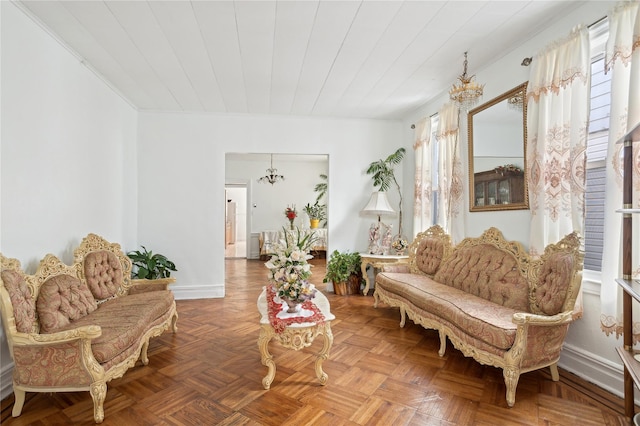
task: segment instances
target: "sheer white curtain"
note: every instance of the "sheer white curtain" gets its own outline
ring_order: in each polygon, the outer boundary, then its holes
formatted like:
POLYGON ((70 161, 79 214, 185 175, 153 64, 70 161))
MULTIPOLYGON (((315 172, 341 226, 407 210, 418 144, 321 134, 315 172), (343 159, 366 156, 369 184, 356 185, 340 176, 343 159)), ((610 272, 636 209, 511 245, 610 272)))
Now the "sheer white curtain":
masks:
POLYGON ((413 236, 431 226, 432 220, 431 196, 433 191, 431 175, 432 177, 431 132, 431 121, 429 117, 425 117, 418 122, 415 126, 415 141, 413 146, 415 157, 415 176, 414 199, 413 236))
POLYGON ((439 112, 439 121, 437 134, 439 178, 438 191, 438 223, 451 236, 453 241, 457 243, 465 236, 463 216, 463 178, 459 142, 459 111, 457 106, 451 102, 444 105, 439 112))
POLYGON ((534 58, 527 93, 527 175, 532 218, 531 222, 530 253, 538 256, 549 243, 555 243, 567 234, 576 231, 583 235, 587 127, 588 123, 590 82, 590 56, 588 28, 581 26, 574 29, 568 37, 549 46, 534 58))
MULTIPOLYGON (((615 144, 624 134, 640 122, 640 15, 638 2, 625 2, 620 4, 609 14, 609 36, 606 48, 605 71, 611 73, 611 108, 609 138, 607 153, 604 238, 601 293, 601 327, 606 334, 614 333, 620 336, 622 323, 620 290, 614 280, 621 277, 621 240, 622 216, 614 211, 623 206, 622 193, 622 144, 615 144)), ((640 143, 633 143, 633 208, 640 208, 640 143)), ((640 221, 637 215, 633 215, 632 257, 632 268, 636 271, 635 276, 640 276, 640 221)), ((640 323, 634 323, 634 342, 640 337, 640 323)))

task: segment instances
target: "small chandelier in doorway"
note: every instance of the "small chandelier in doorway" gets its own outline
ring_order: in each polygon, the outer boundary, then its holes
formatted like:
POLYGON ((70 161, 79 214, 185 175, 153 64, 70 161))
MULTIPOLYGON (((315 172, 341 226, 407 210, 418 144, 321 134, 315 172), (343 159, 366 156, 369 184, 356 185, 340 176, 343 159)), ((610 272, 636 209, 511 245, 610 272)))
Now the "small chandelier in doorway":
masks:
POLYGON ((264 176, 258 179, 258 183, 269 183, 272 185, 277 182, 285 179, 283 175, 279 175, 277 169, 273 167, 273 154, 270 155, 271 161, 271 167, 266 170, 267 174, 264 176))

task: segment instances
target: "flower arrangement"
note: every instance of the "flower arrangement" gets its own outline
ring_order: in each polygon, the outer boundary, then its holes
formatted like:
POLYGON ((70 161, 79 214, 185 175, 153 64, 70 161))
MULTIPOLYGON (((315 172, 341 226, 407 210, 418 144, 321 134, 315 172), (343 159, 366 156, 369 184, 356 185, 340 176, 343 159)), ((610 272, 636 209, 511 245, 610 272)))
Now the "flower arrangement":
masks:
POLYGON ((294 221, 297 216, 297 211, 295 207, 295 205, 292 206, 294 207, 291 207, 287 206, 284 212, 286 216, 290 223, 290 227, 293 231, 294 227, 294 221))
POLYGON ((407 248, 409 244, 408 243, 407 239, 398 236, 392 241, 391 246, 398 254, 403 253, 407 248))
POLYGON ((511 164, 505 164, 507 165, 497 167, 493 170, 497 173, 499 173, 504 176, 505 174, 514 173, 518 174, 522 173, 522 171, 518 166, 511 164))
POLYGON ((308 280, 311 275, 311 266, 307 261, 314 257, 308 254, 315 240, 312 234, 307 234, 304 238, 298 228, 296 233, 284 230, 285 240, 278 243, 274 244, 274 250, 269 261, 264 264, 269 270, 269 279, 273 284, 276 290, 277 295, 282 299, 289 299, 300 303, 315 297, 316 289, 308 280))

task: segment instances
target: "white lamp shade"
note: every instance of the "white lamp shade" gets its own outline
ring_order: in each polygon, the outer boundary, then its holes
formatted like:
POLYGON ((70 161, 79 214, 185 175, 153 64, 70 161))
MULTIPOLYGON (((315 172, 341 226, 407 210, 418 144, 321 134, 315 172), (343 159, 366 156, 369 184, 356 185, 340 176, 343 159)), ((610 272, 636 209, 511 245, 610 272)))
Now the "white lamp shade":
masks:
POLYGON ((390 205, 385 192, 379 191, 373 192, 369 201, 365 207, 363 208, 362 212, 374 215, 391 215, 395 214, 395 211, 390 205))

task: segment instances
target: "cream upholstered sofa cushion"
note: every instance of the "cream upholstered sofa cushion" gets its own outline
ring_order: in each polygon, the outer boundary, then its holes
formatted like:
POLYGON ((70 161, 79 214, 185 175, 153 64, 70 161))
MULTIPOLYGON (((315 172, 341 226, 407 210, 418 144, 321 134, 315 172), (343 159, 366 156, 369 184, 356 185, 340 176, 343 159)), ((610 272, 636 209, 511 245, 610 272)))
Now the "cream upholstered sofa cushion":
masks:
POLYGON ((35 300, 31 295, 23 275, 16 270, 10 270, 9 269, 1 271, 1 277, 8 292, 12 304, 17 332, 28 333, 36 331, 37 324, 35 300))
POLYGON ((483 299, 453 287, 441 284, 428 277, 414 274, 386 272, 377 276, 377 281, 386 291, 404 299, 421 311, 428 312, 461 329, 492 347, 507 350, 512 346, 515 340, 516 326, 510 319, 517 310, 493 303, 488 303, 483 299))
POLYGON ((415 261, 418 269, 428 275, 433 276, 438 270, 441 264, 445 250, 445 244, 441 238, 425 238, 420 241, 420 243, 416 251, 415 261))
POLYGON ((535 290, 535 302, 538 308, 546 315, 555 315, 562 311, 569 287, 574 269, 574 257, 568 253, 559 252, 553 254, 546 259, 542 265, 537 286, 535 290))
POLYGON ((519 273, 516 260, 513 255, 489 244, 481 244, 476 246, 462 247, 453 251, 451 255, 444 262, 434 277, 435 281, 453 287, 503 306, 529 313, 528 293, 529 289, 527 280, 519 273))
POLYGON ((131 295, 115 298, 100 304, 98 308, 90 314, 79 319, 55 331, 63 331, 83 326, 94 325, 100 326, 102 334, 91 342, 91 349, 96 360, 107 369, 113 364, 120 362, 130 356, 139 347, 136 343, 141 339, 147 329, 152 325, 166 321, 167 315, 171 314, 171 307, 174 302, 173 293, 168 290, 131 295))
POLYGON ((37 311, 40 323, 40 331, 43 333, 48 333, 56 331, 85 316, 97 309, 97 304, 87 285, 77 278, 69 275, 57 275, 46 280, 41 287, 36 304, 37 311))
POLYGON ((84 275, 88 286, 95 299, 100 300, 106 299, 115 295, 118 290, 122 285, 124 272, 120 261, 114 253, 106 250, 91 252, 86 255, 83 263, 84 267, 84 275))

